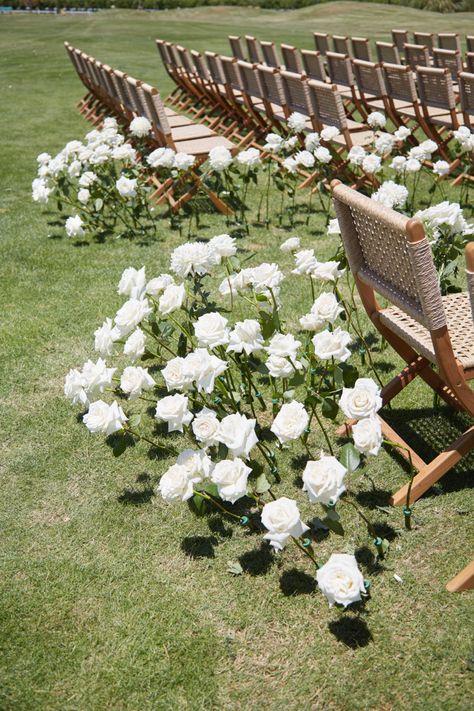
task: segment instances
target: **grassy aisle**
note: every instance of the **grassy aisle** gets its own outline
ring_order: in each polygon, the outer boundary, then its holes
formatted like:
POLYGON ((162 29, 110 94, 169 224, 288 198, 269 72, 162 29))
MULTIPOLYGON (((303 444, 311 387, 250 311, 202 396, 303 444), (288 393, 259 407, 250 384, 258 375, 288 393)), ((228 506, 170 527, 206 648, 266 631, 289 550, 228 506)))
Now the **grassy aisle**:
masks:
MULTIPOLYGON (((311 48, 311 32, 316 29, 388 39, 390 27, 470 31, 474 14, 443 16, 404 8, 354 3, 337 3, 291 12, 260 11, 248 8, 212 8, 156 13, 102 12, 90 17, 1 17, 1 65, 0 233, 2 238, 0 369, 1 445, 0 708, 5 711, 262 709, 266 710, 467 709, 472 681, 472 640, 469 635, 473 598, 445 593, 444 583, 470 559, 472 497, 467 488, 473 467, 472 459, 450 475, 415 507, 420 526, 410 535, 398 535, 400 511, 382 512, 389 492, 404 482, 404 469, 384 452, 370 469, 376 490, 364 477, 356 481, 359 501, 393 539, 390 555, 379 574, 372 569, 373 597, 360 617, 331 610, 316 591, 306 562, 289 552, 274 560, 256 538, 213 517, 197 519, 185 507, 166 507, 152 498, 152 488, 167 463, 151 459, 143 446, 116 460, 102 442, 77 425, 75 413, 62 396, 63 374, 92 355, 92 331, 122 303, 114 289, 124 267, 146 265, 149 276, 166 269, 169 250, 180 241, 164 222, 158 226, 160 241, 147 245, 116 243, 76 247, 63 237, 52 213, 44 214, 30 199, 30 185, 39 151, 57 152, 67 140, 83 136, 88 128, 73 107, 82 92, 61 44, 66 38, 101 59, 161 87, 170 88, 152 41, 159 36, 201 49, 227 50, 227 33, 248 33, 311 48), (246 573, 234 579, 226 571, 228 562, 239 559, 246 573)), ((432 416, 430 394, 421 387, 401 404, 412 412, 429 439, 452 438, 452 423, 443 415, 432 416)), ((254 230, 241 247, 270 262, 289 230, 254 230)), ((330 255, 334 245, 321 237, 322 219, 316 216, 311 227, 298 229, 305 247, 314 242, 319 257, 330 255)), ((364 533, 349 516, 349 533, 340 550, 359 548, 367 573, 372 559, 364 533)), ((310 298, 295 281, 287 286, 293 307, 300 312, 310 298)), ((222 220, 206 218, 203 237, 223 232, 222 220)), ((380 357, 390 375, 395 362, 387 350, 380 357)), ((335 545, 321 542, 320 555, 323 560, 335 545)), ((286 464, 290 481, 298 474, 288 456, 286 464)))

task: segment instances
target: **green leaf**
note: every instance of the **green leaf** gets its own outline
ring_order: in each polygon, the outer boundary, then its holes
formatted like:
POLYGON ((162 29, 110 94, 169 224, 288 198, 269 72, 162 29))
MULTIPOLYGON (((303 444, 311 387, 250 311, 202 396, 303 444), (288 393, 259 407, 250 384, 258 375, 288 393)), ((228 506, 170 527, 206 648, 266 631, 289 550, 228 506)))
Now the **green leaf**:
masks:
POLYGON ((322 523, 330 530, 335 534, 340 536, 344 536, 345 534, 343 527, 339 520, 339 516, 337 514, 337 520, 331 515, 337 513, 333 511, 329 511, 327 516, 323 519, 322 523))
POLYGON ((346 388, 352 388, 355 384, 355 383, 359 376, 358 369, 353 365, 344 363, 340 365, 343 376, 343 383, 346 388))
POLYGON ((269 339, 273 334, 277 330, 275 321, 273 315, 274 314, 270 315, 264 312, 260 313, 260 319, 262 334, 265 339, 269 339))
POLYGON ((132 429, 136 429, 140 425, 141 421, 141 414, 136 413, 132 415, 129 419, 129 424, 132 429))
POLYGON ((341 387, 344 383, 344 377, 343 372, 340 366, 335 366, 334 369, 334 380, 337 386, 341 387))
POLYGON ((193 508, 194 508, 196 513, 200 516, 204 514, 206 506, 206 501, 202 497, 197 494, 195 494, 192 498, 191 500, 193 508))
POLYGON ((347 443, 341 448, 339 458, 340 462, 345 466, 348 471, 351 472, 355 471, 358 467, 360 463, 360 454, 352 443, 347 443))
POLYGON ((237 561, 228 561, 227 564, 227 572, 231 573, 233 575, 237 576, 242 574, 243 573, 243 569, 239 562, 237 561))
POLYGON ((323 416, 331 420, 335 419, 338 413, 339 407, 335 400, 328 398, 324 398, 322 404, 322 412, 323 416))
POLYGON ((187 349, 187 339, 184 333, 181 333, 179 337, 178 344, 177 352, 178 356, 183 357, 186 355, 187 349))
POLYGON ((271 485, 268 481, 264 473, 262 473, 257 479, 255 483, 255 490, 257 493, 262 494, 269 490, 271 487, 271 485))
POLYGON ((214 497, 219 498, 219 495, 217 485, 209 482, 205 484, 205 485, 201 487, 203 491, 214 497))

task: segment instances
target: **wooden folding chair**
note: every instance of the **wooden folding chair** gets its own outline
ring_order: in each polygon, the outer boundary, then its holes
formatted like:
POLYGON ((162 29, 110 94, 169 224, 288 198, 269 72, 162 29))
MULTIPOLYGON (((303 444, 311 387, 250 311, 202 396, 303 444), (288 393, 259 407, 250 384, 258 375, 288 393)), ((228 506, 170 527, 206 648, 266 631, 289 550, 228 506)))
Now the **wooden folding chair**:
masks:
POLYGON ((350 56, 351 55, 349 39, 347 36, 333 35, 332 38, 333 42, 334 52, 337 53, 350 56))
POLYGON ((331 51, 331 47, 329 35, 326 33, 313 32, 313 36, 316 50, 324 57, 325 57, 328 51, 331 51))
POLYGON ((326 56, 327 62, 327 73, 331 82, 336 85, 344 101, 346 112, 352 118, 357 110, 362 117, 366 118, 366 113, 358 95, 356 89, 356 84, 352 67, 352 62, 350 56, 332 52, 328 52, 326 56))
MULTIPOLYGON (((363 305, 374 326, 408 365, 381 390, 383 405, 387 404, 419 375, 447 404, 474 417, 474 393, 467 382, 474 376, 474 319, 470 301, 474 294, 474 245, 470 245, 468 252, 468 292, 442 296, 428 238, 420 221, 408 218, 360 194, 336 181, 332 181, 334 203, 348 260, 363 305), (375 294, 382 295, 390 305, 381 309, 375 294)), ((410 487, 409 482, 391 497, 393 505, 404 505, 415 501, 474 448, 474 425, 470 426, 462 435, 428 464, 380 417, 382 429, 386 437, 403 447, 399 451, 408 458, 408 451, 417 472, 410 487), (407 502, 408 491, 411 499, 407 502)))
POLYGON ((459 75, 459 80, 460 102, 463 119, 463 123, 471 129, 471 131, 474 131, 474 73, 462 72, 459 75))
POLYGON ((286 44, 281 44, 280 47, 283 60, 284 69, 287 71, 299 74, 303 71, 302 63, 299 54, 298 50, 294 47, 286 44))
POLYGON ((474 73, 474 51, 470 52, 466 52, 466 68, 467 72, 472 73, 474 73))
POLYGON ((431 56, 436 45, 435 41, 435 37, 434 33, 424 32, 414 32, 414 44, 428 47, 427 48, 431 56))
POLYGON ((466 41, 467 51, 471 53, 474 53, 474 35, 467 35, 466 37, 466 41))
POLYGON ((288 116, 295 112, 299 113, 307 117, 306 130, 317 130, 317 127, 312 120, 312 112, 310 108, 306 75, 287 71, 280 71, 281 86, 283 90, 285 110, 288 116))
POLYGON ((426 123, 419 101, 415 80, 411 68, 406 65, 400 65, 387 63, 383 63, 382 67, 387 94, 387 98, 390 108, 390 115, 394 114, 405 126, 411 121, 415 122, 414 130, 421 129, 426 136, 432 137, 432 133, 426 123))
POLYGON ((447 150, 447 146, 451 138, 451 131, 456 130, 462 122, 462 115, 457 110, 457 105, 450 70, 424 67, 418 67, 416 74, 417 80, 418 94, 425 122, 431 136, 438 144, 438 148, 445 159, 449 161, 449 154, 447 150))
POLYGON ((383 111, 388 114, 393 121, 400 126, 400 121, 396 114, 392 114, 384 81, 381 65, 368 61, 354 59, 352 62, 352 67, 360 99, 364 106, 366 113, 374 111, 383 111))
POLYGON ((232 35, 228 36, 229 42, 231 48, 232 56, 239 60, 247 61, 247 57, 242 40, 240 36, 235 36, 232 35))
POLYGON ((454 50, 461 53, 461 46, 460 37, 458 33, 438 33, 438 47, 442 49, 454 50))
POLYGON ((274 43, 269 41, 261 41, 260 44, 265 64, 270 67, 279 68, 281 64, 281 62, 278 56, 276 48, 274 43))
POLYGON ((259 41, 255 37, 246 35, 245 38, 247 46, 247 51, 250 62, 255 63, 260 63, 264 60, 259 41))
POLYGON ((262 100, 265 106, 267 116, 271 121, 274 127, 284 132, 287 132, 286 121, 289 116, 290 112, 286 104, 280 73, 278 69, 261 65, 257 65, 256 70, 263 95, 262 100))
POLYGON ((376 51, 379 64, 380 63, 385 63, 397 65, 401 65, 402 63, 400 53, 400 51, 395 43, 382 42, 376 41, 376 51))
POLYGON ((447 583, 446 588, 449 592, 460 592, 474 589, 474 559, 459 573, 447 583))
POLYGON ((310 80, 311 79, 327 83, 328 79, 323 59, 320 52, 311 50, 301 50, 301 57, 302 59, 304 72, 310 80))
POLYGON ((446 68, 450 71, 453 82, 457 83, 458 74, 464 69, 461 56, 457 50, 453 50, 434 48, 433 53, 433 66, 442 69, 446 68))
POLYGON ((404 54, 404 45, 410 42, 409 32, 405 30, 393 29, 391 32, 392 38, 392 42, 394 43, 400 54, 400 56, 404 54))
POLYGON ((404 48, 405 50, 405 57, 406 63, 414 72, 418 66, 429 67, 430 65, 430 57, 428 49, 425 45, 410 44, 406 44, 404 48))
POLYGON ((367 38, 357 37, 351 37, 352 55, 354 59, 365 61, 371 61, 371 53, 369 40, 367 38))

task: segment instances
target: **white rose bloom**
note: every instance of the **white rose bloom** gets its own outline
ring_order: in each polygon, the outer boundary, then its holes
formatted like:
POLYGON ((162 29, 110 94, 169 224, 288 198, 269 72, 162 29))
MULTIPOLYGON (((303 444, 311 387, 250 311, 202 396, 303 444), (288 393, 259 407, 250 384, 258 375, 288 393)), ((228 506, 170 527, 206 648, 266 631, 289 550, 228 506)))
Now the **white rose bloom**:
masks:
POLYGON ((84 188, 88 188, 98 179, 96 174, 90 171, 85 171, 81 176, 78 181, 80 186, 84 188))
POLYGON ((421 162, 425 160, 426 158, 426 154, 425 150, 422 146, 421 144, 419 145, 411 148, 408 153, 408 158, 411 159, 409 158, 415 159, 421 162))
POLYGON ((385 127, 386 123, 386 117, 381 112, 375 111, 370 114, 367 118, 367 123, 371 128, 376 129, 381 129, 385 127))
POLYGON ((274 420, 270 429, 283 445, 287 441, 298 439, 303 433, 309 422, 309 417, 303 405, 297 401, 283 404, 279 412, 274 420))
POLYGON ((140 116, 133 119, 130 124, 129 129, 132 134, 137 137, 141 138, 147 136, 150 132, 152 127, 150 121, 145 117, 140 116))
POLYGON ((193 433, 197 441, 201 442, 205 447, 212 446, 218 442, 217 437, 220 425, 217 415, 213 410, 204 407, 201 411, 196 414, 192 423, 192 427, 193 433))
POLYGON ((352 339, 349 333, 339 327, 332 331, 326 330, 314 336, 312 340, 316 356, 323 360, 327 360, 334 358, 336 362, 344 362, 350 357, 351 353, 347 346, 351 343, 352 339))
POLYGON ((107 144, 101 144, 95 147, 90 157, 89 162, 93 165, 99 165, 103 164, 108 161, 109 157, 111 156, 112 150, 107 144))
POLYGON ((260 151, 255 148, 251 148, 240 152, 237 156, 237 161, 242 165, 248 167, 255 167, 261 164, 260 155, 260 151))
POLYGON ((64 393, 67 398, 70 399, 73 405, 78 403, 82 405, 88 405, 88 398, 84 388, 85 384, 85 380, 81 372, 76 369, 71 369, 65 377, 64 389, 64 393))
POLYGON ((91 360, 86 361, 83 366, 82 373, 85 391, 90 402, 99 394, 103 393, 106 388, 112 386, 112 378, 117 368, 107 368, 106 363, 101 357, 95 363, 91 360))
POLYGON ((79 190, 77 194, 77 198, 80 203, 86 205, 90 198, 90 192, 87 188, 83 188, 79 190))
POLYGON ((281 166, 291 174, 295 174, 297 171, 298 165, 295 159, 291 157, 288 157, 284 159, 281 166))
POLYGON ((433 172, 437 175, 441 177, 445 176, 445 175, 449 174, 450 170, 450 165, 447 161, 441 160, 437 160, 433 165, 433 172))
POLYGON ((239 413, 235 413, 222 418, 217 435, 217 441, 222 443, 228 448, 229 454, 233 457, 239 457, 247 459, 251 450, 258 442, 258 438, 255 432, 255 428, 256 420, 247 418, 246 416, 239 413))
POLYGON ((214 237, 209 241, 209 246, 214 252, 217 264, 221 264, 221 258, 234 256, 237 252, 236 239, 227 234, 222 234, 214 237))
POLYGON ((227 351, 240 353, 245 352, 247 356, 256 351, 262 350, 264 340, 261 332, 261 328, 259 322, 253 319, 246 319, 235 324, 234 328, 230 333, 227 351))
POLYGON ((45 181, 39 178, 35 178, 32 183, 32 197, 33 201, 42 204, 47 204, 51 190, 47 185, 45 181))
POLYGON ((190 274, 202 276, 209 273, 213 267, 217 264, 216 256, 209 243, 199 242, 188 242, 181 245, 174 250, 171 255, 170 265, 172 271, 183 279, 190 274))
POLYGON ((353 555, 345 554, 332 554, 326 564, 325 564, 317 570, 316 579, 318 586, 327 599, 331 608, 336 603, 345 607, 362 599, 361 593, 365 593, 364 579, 358 567, 356 559, 353 555))
POLYGON ((137 158, 137 154, 135 149, 128 143, 123 144, 115 147, 112 152, 112 158, 115 160, 128 161, 131 163, 135 163, 137 158))
POLYGON ((380 388, 375 381, 370 378, 358 378, 353 388, 343 388, 342 394, 339 403, 340 408, 348 418, 359 419, 374 416, 377 411, 382 407, 382 399, 380 395, 380 388))
POLYGON ((329 323, 333 324, 343 309, 334 294, 330 292, 323 292, 317 298, 311 308, 310 314, 314 317, 314 321, 311 323, 317 323, 315 330, 319 330, 325 323, 329 323))
POLYGON ((340 132, 338 128, 334 126, 328 126, 321 131, 321 139, 328 142, 340 135, 340 132))
POLYGON ((116 188, 120 195, 125 198, 129 199, 135 197, 137 193, 137 179, 129 179, 122 175, 116 182, 116 188))
POLYGON ((75 215, 67 218, 65 225, 66 232, 69 237, 73 238, 78 237, 82 237, 85 235, 85 231, 83 227, 83 221, 79 215, 75 215))
POLYGON ((129 336, 124 345, 124 354, 131 358, 132 362, 134 362, 144 354, 145 348, 146 336, 140 328, 138 328, 129 336))
POLYGON ((335 219, 330 219, 327 229, 327 234, 329 235, 333 235, 331 234, 337 235, 341 234, 341 231, 339 223, 337 218, 333 218, 335 219))
POLYGON ((422 220, 425 225, 428 229, 433 231, 433 235, 437 237, 441 229, 447 229, 451 235, 462 234, 470 234, 470 226, 465 219, 461 208, 458 203, 451 203, 446 200, 429 208, 416 212, 414 217, 422 220))
POLYGON ((231 460, 223 460, 217 463, 214 468, 211 475, 211 481, 217 485, 219 495, 222 500, 231 502, 232 504, 247 494, 247 483, 248 477, 252 470, 239 458, 235 458, 231 460))
POLYGON ((474 133, 472 133, 469 127, 464 125, 459 127, 460 128, 453 132, 453 136, 459 144, 461 151, 465 152, 474 150, 474 133))
POLYGON ((120 336, 119 330, 113 326, 113 322, 110 318, 106 318, 102 325, 94 333, 95 339, 94 348, 103 356, 109 356, 113 354, 114 350, 114 343, 120 336))
POLYGON ((106 129, 117 129, 118 125, 116 119, 113 117, 106 117, 103 122, 103 128, 106 129))
POLYGON ((280 152, 283 146, 283 137, 275 133, 271 133, 266 136, 266 141, 264 145, 264 150, 271 153, 276 153, 280 152))
POLYGON ((404 126, 400 126, 393 134, 397 140, 402 141, 406 140, 411 134, 412 133, 411 129, 404 126))
POLYGON ((282 497, 264 505, 261 516, 262 523, 269 532, 264 537, 275 550, 283 550, 290 536, 297 538, 310 529, 309 527, 301 521, 300 513, 295 501, 286 497, 282 497))
POLYGON ((220 345, 226 345, 229 341, 229 330, 227 327, 228 320, 220 315, 217 311, 211 313, 207 313, 198 318, 194 326, 194 332, 200 347, 204 347, 215 348, 220 345))
POLYGON ((37 156, 37 162, 40 166, 43 165, 47 164, 51 159, 51 157, 49 153, 43 152, 37 156))
POLYGON ((78 177, 81 173, 82 165, 80 161, 76 160, 74 160, 70 165, 68 168, 68 172, 69 176, 73 178, 78 177))
POLYGON ((165 290, 167 286, 174 283, 174 279, 171 275, 164 273, 157 277, 150 280, 146 285, 145 289, 145 293, 153 296, 157 296, 165 290))
POLYGON ((158 489, 163 499, 169 503, 180 501, 185 501, 191 498, 194 494, 193 485, 201 481, 201 477, 197 475, 193 477, 187 467, 183 465, 175 464, 168 469, 162 476, 158 485, 158 489))
POLYGON ((177 456, 176 464, 186 467, 193 478, 198 477, 202 480, 209 477, 214 466, 212 461, 208 455, 202 450, 197 450, 190 448, 186 448, 177 456))
POLYGON ((378 135, 374 143, 375 151, 382 156, 390 153, 393 149, 396 139, 390 134, 385 132, 378 135))
POLYGON ((89 411, 83 416, 83 421, 87 428, 92 433, 101 433, 110 435, 122 429, 124 424, 128 420, 119 404, 115 401, 110 405, 101 400, 97 400, 89 405, 89 411))
POLYGON ((318 132, 313 132, 306 135, 305 140, 305 146, 306 150, 313 152, 319 146, 320 142, 320 136, 318 132))
POLYGON ((414 158, 409 158, 406 162, 404 168, 406 172, 410 173, 414 173, 418 172, 421 168, 421 163, 418 159, 414 158))
POLYGON ((330 261, 326 262, 317 262, 312 271, 311 274, 315 279, 319 279, 323 281, 330 281, 334 282, 344 274, 344 269, 339 269, 339 263, 335 261, 330 261))
POLYGON ((275 333, 272 337, 266 349, 269 355, 275 355, 281 357, 288 357, 294 360, 297 356, 297 350, 301 345, 301 341, 295 339, 295 337, 291 334, 287 334, 275 333))
POLYGON ((166 148, 162 147, 155 150, 147 156, 146 161, 150 167, 155 168, 161 168, 172 169, 175 164, 175 151, 170 148, 166 148))
POLYGON ((198 392, 212 393, 214 388, 215 378, 222 374, 228 367, 228 363, 214 355, 211 355, 207 349, 197 348, 196 350, 188 354, 184 360, 184 374, 190 382, 195 382, 198 392))
POLYGON ((300 317, 299 321, 300 325, 303 330, 312 331, 317 331, 321 329, 325 322, 320 319, 317 315, 310 312, 300 317))
POLYGON ((165 289, 159 300, 159 310, 164 315, 171 313, 181 308, 185 298, 185 289, 183 284, 178 285, 174 284, 169 284, 165 289))
POLYGON ((319 145, 314 152, 314 155, 317 161, 324 164, 327 164, 331 162, 332 158, 331 152, 325 147, 319 145))
POLYGON ((177 152, 175 158, 174 167, 179 171, 188 171, 194 164, 196 159, 195 156, 182 152, 177 152))
POLYGON ((352 427, 352 435, 354 444, 358 451, 364 454, 375 456, 378 454, 383 442, 383 438, 380 421, 378 417, 373 416, 362 419, 352 427))
POLYGON ((313 154, 307 150, 303 150, 296 153, 294 157, 295 161, 296 161, 297 165, 301 166, 305 168, 310 168, 314 167, 315 163, 315 158, 313 154))
POLYGON ((162 369, 161 374, 163 376, 168 392, 175 390, 179 391, 189 389, 191 382, 190 378, 185 373, 184 369, 185 365, 185 359, 179 356, 169 360, 164 368, 162 369))
POLYGON ((373 154, 368 154, 362 161, 362 168, 365 172, 369 174, 373 174, 379 171, 381 167, 381 159, 379 155, 373 154))
POLYGON ((140 324, 152 311, 152 310, 147 299, 139 299, 132 297, 119 309, 115 317, 115 323, 120 332, 120 336, 126 336, 140 324))
POLYGON ((233 161, 232 154, 228 149, 224 147, 219 146, 212 149, 209 153, 209 163, 212 169, 217 172, 221 172, 229 168, 233 161))
POLYGON ((302 114, 297 112, 293 112, 288 119, 288 127, 296 133, 300 133, 304 131, 306 127, 307 117, 302 114))
POLYGON ((146 278, 145 273, 145 266, 138 270, 132 267, 128 267, 123 272, 120 279, 117 290, 117 293, 121 295, 128 296, 136 298, 140 298, 145 289, 146 278))
POLYGON ((422 160, 430 160, 433 153, 438 150, 438 146, 436 142, 430 139, 428 139, 419 144, 419 148, 423 151, 423 156, 422 160))
POLYGON ((284 377, 290 377, 295 371, 295 367, 298 371, 302 369, 302 364, 298 361, 292 360, 291 362, 285 357, 275 355, 271 355, 266 362, 266 366, 271 376, 275 378, 284 377))
POLYGON ((188 409, 188 397, 178 393, 178 394, 166 396, 157 402, 155 415, 156 419, 161 420, 168 423, 168 432, 176 431, 183 432, 184 426, 189 425, 193 418, 193 414, 188 409))
POLYGON ((303 481, 303 490, 307 492, 310 503, 335 504, 346 489, 344 485, 344 478, 347 473, 347 469, 333 456, 328 456, 321 453, 320 459, 315 461, 310 459, 307 463, 302 477, 303 481))
POLYGON ((156 383, 149 373, 148 369, 141 367, 127 366, 124 370, 121 377, 120 387, 123 392, 128 395, 130 400, 136 399, 145 391, 152 389, 156 383))
POLYGON ((290 237, 280 245, 280 250, 284 252, 292 252, 300 248, 300 237, 290 237))
POLYGON ((383 183, 376 192, 371 195, 371 199, 382 204, 387 207, 392 208, 404 208, 409 193, 406 187, 398 184, 393 181, 389 180, 383 183))
POLYGON ((390 166, 395 172, 400 173, 405 171, 406 169, 406 165, 407 161, 406 157, 402 156, 398 156, 394 157, 390 165, 390 166))
POLYGON ((60 155, 58 155, 51 159, 51 160, 48 164, 48 173, 53 177, 57 177, 58 174, 63 171, 66 165, 64 158, 60 155))
POLYGON ((295 267, 292 271, 292 273, 300 275, 311 274, 318 263, 314 253, 314 249, 308 249, 306 250, 301 250, 295 254, 295 267))
POLYGON ((353 146, 350 150, 348 154, 348 159, 351 164, 357 166, 361 165, 363 161, 367 154, 365 150, 362 146, 353 146))
POLYGON ((219 287, 219 293, 223 296, 230 296, 228 295, 236 296, 238 292, 250 288, 253 269, 248 268, 247 269, 243 269, 239 272, 228 275, 221 283, 219 287))
POLYGON ((262 263, 251 270, 250 281, 254 289, 258 293, 264 292, 268 289, 274 289, 279 286, 284 278, 283 274, 276 263, 262 263))

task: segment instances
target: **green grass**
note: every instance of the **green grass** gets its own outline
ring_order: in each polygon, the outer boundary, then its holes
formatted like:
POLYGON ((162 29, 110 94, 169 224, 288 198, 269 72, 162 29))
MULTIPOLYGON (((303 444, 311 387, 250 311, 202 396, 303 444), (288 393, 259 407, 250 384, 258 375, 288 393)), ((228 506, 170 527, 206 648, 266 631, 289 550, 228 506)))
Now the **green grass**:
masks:
MULTIPOLYGON (((373 597, 359 615, 333 611, 313 589, 307 562, 290 549, 274 561, 260 545, 261 540, 213 516, 198 519, 185 507, 165 507, 150 494, 166 463, 150 458, 142 445, 116 459, 100 438, 89 436, 62 395, 63 374, 92 354, 91 332, 121 303, 114 290, 124 267, 145 264, 150 275, 164 270, 170 249, 180 241, 164 222, 157 228, 162 241, 144 245, 119 242, 78 247, 61 237, 53 212, 44 214, 30 199, 30 185, 39 151, 57 152, 67 140, 80 137, 89 129, 74 107, 82 92, 61 44, 66 39, 98 57, 166 90, 170 88, 152 41, 158 36, 201 49, 227 51, 226 34, 242 32, 311 48, 311 31, 317 29, 387 39, 391 27, 469 31, 474 14, 441 15, 404 8, 354 3, 336 3, 285 13, 235 8, 210 8, 156 13, 102 12, 90 17, 1 17, 2 158, 0 168, 1 268, 1 483, 2 572, 0 586, 0 708, 6 711, 138 709, 305 709, 309 710, 472 709, 472 606, 469 594, 449 595, 443 585, 470 559, 472 497, 466 488, 473 469, 472 458, 450 474, 415 506, 418 526, 410 535, 399 531, 401 511, 381 512, 389 493, 406 480, 405 470, 385 452, 370 467, 376 493, 367 479, 356 477, 355 488, 367 513, 393 533, 390 555, 380 570, 373 569, 366 536, 352 516, 347 517, 348 536, 340 550, 360 548, 363 570, 372 582, 373 597), (234 579, 226 571, 227 561, 240 559, 246 573, 234 579)), ((433 416, 431 395, 418 385, 401 397, 398 418, 404 424, 410 413, 432 446, 453 436, 454 423, 442 413, 433 416)), ((255 228, 240 247, 270 261, 288 230, 255 228)), ((305 246, 314 243, 319 256, 330 255, 334 245, 321 238, 321 217, 315 216, 311 229, 299 228, 305 246)), ((295 280, 286 287, 291 298, 290 320, 310 299, 295 280)), ((206 217, 202 237, 222 232, 222 219, 206 217)), ((323 561, 337 544, 332 539, 317 546, 323 561)), ((378 357, 394 373, 395 360, 388 349, 378 357)), ((296 476, 286 458, 288 482, 296 476)), ((291 483, 279 491, 295 491, 291 483)))

